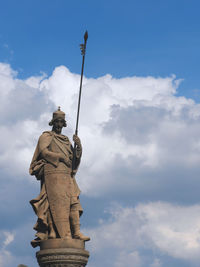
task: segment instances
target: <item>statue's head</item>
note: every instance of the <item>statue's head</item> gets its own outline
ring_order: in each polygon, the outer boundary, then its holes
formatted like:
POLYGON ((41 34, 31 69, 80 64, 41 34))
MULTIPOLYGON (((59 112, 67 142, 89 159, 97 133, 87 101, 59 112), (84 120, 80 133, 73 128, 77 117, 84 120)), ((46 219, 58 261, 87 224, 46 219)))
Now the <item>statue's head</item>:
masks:
POLYGON ((60 110, 60 107, 58 107, 58 110, 53 113, 53 117, 51 121, 49 123, 50 126, 53 126, 52 130, 58 134, 60 134, 62 130, 62 128, 67 126, 67 124, 65 118, 65 113, 60 110))

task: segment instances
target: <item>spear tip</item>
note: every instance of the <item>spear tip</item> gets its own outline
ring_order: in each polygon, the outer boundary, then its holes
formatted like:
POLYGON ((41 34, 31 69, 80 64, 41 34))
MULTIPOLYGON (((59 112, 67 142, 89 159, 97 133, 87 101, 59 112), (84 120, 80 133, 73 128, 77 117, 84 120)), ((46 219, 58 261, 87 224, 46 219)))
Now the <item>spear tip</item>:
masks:
POLYGON ((88 32, 87 29, 84 35, 84 39, 86 44, 88 37, 88 32))

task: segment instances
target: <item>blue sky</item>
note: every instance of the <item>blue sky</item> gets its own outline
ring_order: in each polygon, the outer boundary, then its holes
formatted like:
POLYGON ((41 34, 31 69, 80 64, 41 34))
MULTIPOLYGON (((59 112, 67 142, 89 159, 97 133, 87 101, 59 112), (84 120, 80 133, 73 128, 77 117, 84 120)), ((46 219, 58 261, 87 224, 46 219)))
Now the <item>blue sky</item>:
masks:
POLYGON ((1 60, 11 62, 13 67, 18 70, 21 77, 26 77, 43 71, 50 74, 56 65, 67 65, 71 71, 80 72, 80 59, 76 44, 82 42, 82 34, 87 28, 89 32, 87 63, 87 76, 96 77, 109 73, 116 77, 139 75, 167 76, 174 73, 179 77, 185 79, 182 89, 189 90, 197 89, 199 82, 198 72, 199 66, 199 2, 192 0, 162 1, 158 0, 150 1, 83 1, 66 1, 62 0, 56 1, 11 1, 1 2, 0 21, 1 60))
POLYGON ((1 134, 0 147, 0 193, 1 197, 0 210, 0 267, 10 267, 22 263, 30 267, 36 267, 35 250, 29 245, 34 236, 33 226, 36 218, 28 202, 39 194, 39 183, 28 174, 29 164, 38 138, 43 131, 50 129, 48 125, 52 112, 59 106, 66 112, 68 127, 63 132, 71 138, 74 132, 81 65, 81 56, 79 47, 87 28, 89 35, 87 49, 79 133, 84 148, 81 166, 76 178, 82 191, 81 200, 85 212, 81 220, 83 231, 91 236, 91 241, 86 245, 91 255, 88 267, 179 267, 198 267, 200 260, 200 201, 199 197, 200 149, 200 65, 200 34, 199 2, 191 0, 163 1, 159 0, 105 1, 24 0, 16 1, 8 0, 0 3, 0 114, 0 130, 1 134))

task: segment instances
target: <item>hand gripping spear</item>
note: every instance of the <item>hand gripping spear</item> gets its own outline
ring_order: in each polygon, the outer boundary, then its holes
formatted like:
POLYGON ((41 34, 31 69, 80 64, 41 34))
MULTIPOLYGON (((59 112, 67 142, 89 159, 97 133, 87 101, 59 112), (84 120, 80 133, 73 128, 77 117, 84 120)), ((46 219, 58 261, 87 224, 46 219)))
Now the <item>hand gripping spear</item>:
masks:
MULTIPOLYGON (((79 91, 78 106, 77 115, 76 124, 75 135, 78 135, 78 127, 79 119, 80 105, 82 89, 83 74, 84 70, 85 55, 86 51, 86 45, 88 37, 88 32, 86 31, 84 35, 84 44, 82 44, 80 45, 81 53, 83 57, 82 58, 82 64, 81 73, 80 86, 79 91)), ((72 165, 72 177, 73 177, 76 163, 76 144, 74 141, 74 149, 72 165)))

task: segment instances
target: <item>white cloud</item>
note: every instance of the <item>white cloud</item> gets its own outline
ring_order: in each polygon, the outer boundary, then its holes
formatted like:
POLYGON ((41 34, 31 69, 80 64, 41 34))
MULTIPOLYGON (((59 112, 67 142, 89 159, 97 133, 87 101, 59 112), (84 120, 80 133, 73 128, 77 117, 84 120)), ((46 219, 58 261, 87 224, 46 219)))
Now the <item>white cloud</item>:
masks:
MULTIPOLYGON (((194 196, 199 197, 200 147, 200 105, 188 98, 175 96, 180 82, 175 76, 163 78, 147 77, 131 77, 117 79, 107 75, 96 79, 85 78, 82 97, 79 134, 82 140, 84 152, 81 167, 77 177, 78 182, 83 193, 91 197, 98 196, 101 200, 106 195, 116 199, 123 196, 123 201, 127 198, 137 202, 139 198, 145 201, 150 195, 157 200, 165 198, 172 202, 176 200, 189 203, 194 196)), ((8 175, 14 179, 27 179, 29 165, 39 135, 45 130, 51 129, 47 126, 54 110, 59 106, 65 111, 69 127, 65 133, 71 137, 73 133, 75 125, 79 83, 80 76, 72 73, 64 66, 57 67, 49 78, 44 75, 37 77, 30 77, 25 80, 17 79, 17 74, 9 65, 0 63, 0 110, 1 114, 0 123, 1 138, 0 143, 0 166, 4 176, 8 175)), ((107 255, 105 267, 111 262, 117 267, 122 266, 125 261, 127 266, 133 260, 136 266, 144 266, 161 267, 163 262, 159 257, 159 253, 190 262, 199 262, 199 246, 199 206, 176 206, 162 202, 156 202, 123 209, 118 207, 113 208, 111 219, 103 221, 101 225, 90 231, 92 238, 92 246, 90 250, 97 254, 103 253, 106 249, 113 250, 113 255, 107 255), (143 250, 156 251, 157 255, 144 256, 143 250)), ((0 261, 10 258, 10 262, 14 262, 14 258, 6 247, 0 254, 0 261)), ((4 238, 1 242, 8 246, 12 239, 12 234, 4 238)))
MULTIPOLYGON (((200 109, 192 100, 184 97, 176 97, 175 94, 181 80, 176 80, 174 76, 165 78, 143 77, 133 77, 116 79, 108 75, 96 79, 84 79, 80 123, 80 135, 82 139, 84 151, 80 174, 81 177, 79 182, 83 192, 90 195, 100 195, 113 190, 113 184, 115 184, 115 190, 127 190, 132 186, 139 183, 135 181, 144 175, 144 171, 155 172, 165 168, 170 169, 170 166, 179 166, 183 164, 189 168, 194 165, 199 167, 199 150, 196 145, 196 141, 191 147, 191 139, 185 138, 189 135, 192 136, 200 143, 197 133, 199 127, 198 116, 200 109), (119 166, 118 159, 121 159, 122 166, 134 174, 133 169, 137 169, 137 177, 127 176, 124 184, 123 171, 118 171, 119 175, 116 182, 115 170, 117 165, 119 166), (185 142, 183 147, 182 142, 185 142), (128 188, 124 186, 127 184, 128 188)), ((42 81, 40 88, 57 106, 61 105, 66 112, 69 119, 70 133, 75 124, 77 102, 78 96, 79 75, 72 74, 63 66, 56 68, 51 77, 42 81)))
POLYGON ((13 257, 9 250, 7 248, 8 245, 14 241, 14 239, 15 235, 13 233, 6 231, 1 231, 0 234, 1 234, 0 247, 0 267, 2 267, 9 266, 13 259, 13 257))
POLYGON ((4 248, 5 247, 9 245, 14 239, 14 234, 6 231, 4 232, 5 238, 5 239, 3 243, 4 248))
POLYGON ((138 251, 132 251, 134 252, 125 253, 124 251, 122 252, 121 252, 117 258, 115 264, 114 262, 114 267, 125 267, 123 266, 130 267, 138 267, 142 266, 141 263, 140 255, 139 255, 138 251))
POLYGON ((128 267, 132 259, 136 266, 162 266, 160 255, 169 256, 176 259, 185 260, 189 263, 197 264, 200 260, 200 205, 188 206, 180 206, 162 202, 153 202, 155 203, 139 204, 135 208, 131 207, 123 208, 116 205, 110 209, 110 213, 111 217, 107 220, 101 221, 99 226, 87 231, 91 237, 92 243, 89 248, 93 254, 103 254, 109 251, 111 255, 115 255, 114 264, 113 266, 123 266, 123 261, 128 267), (144 251, 142 257, 141 254, 142 250, 151 251, 151 257, 146 257, 144 251), (152 255, 158 256, 152 260, 152 255))
POLYGON ((200 260, 199 254, 200 250, 200 207, 199 205, 189 206, 177 206, 165 203, 153 203, 146 205, 140 205, 136 208, 136 212, 140 219, 145 222, 141 228, 141 235, 144 235, 149 242, 154 244, 156 248, 169 255, 173 257, 181 259, 196 260, 200 260))
MULTIPOLYGON (((185 175, 191 170, 200 170, 200 139, 199 135, 200 125, 199 121, 200 111, 200 105, 191 100, 184 97, 176 97, 176 91, 180 82, 173 76, 164 78, 144 77, 131 77, 116 79, 109 75, 94 79, 84 78, 79 129, 79 134, 82 140, 84 152, 81 166, 77 178, 83 193, 92 196, 100 196, 106 194, 121 192, 127 193, 131 190, 139 191, 144 189, 144 185, 148 176, 150 186, 149 189, 156 188, 157 192, 162 190, 162 184, 173 184, 175 189, 176 175, 182 176, 185 183, 190 178, 185 175), (173 169, 173 173, 169 171, 173 169)), ((1 116, 0 123, 1 139, 0 144, 1 148, 0 163, 3 170, 23 176, 27 174, 30 161, 39 135, 45 130, 50 129, 48 125, 52 113, 58 105, 65 111, 69 127, 65 133, 71 137, 74 130, 78 97, 79 82, 80 76, 72 73, 64 66, 57 67, 49 78, 44 74, 24 80, 17 79, 17 73, 7 64, 0 63, 0 70, 0 108, 1 116), (12 170, 8 162, 12 162, 12 170)))

